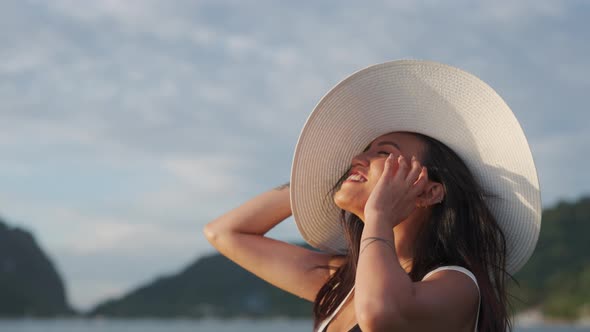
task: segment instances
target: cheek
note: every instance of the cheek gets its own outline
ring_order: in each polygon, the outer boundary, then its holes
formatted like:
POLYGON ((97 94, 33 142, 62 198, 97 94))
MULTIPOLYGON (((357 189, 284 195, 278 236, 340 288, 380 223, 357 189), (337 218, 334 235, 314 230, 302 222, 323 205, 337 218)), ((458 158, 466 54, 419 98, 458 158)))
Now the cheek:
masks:
POLYGON ((368 177, 368 181, 367 183, 371 189, 372 190, 373 189, 380 178, 382 176, 385 164, 385 163, 384 159, 383 161, 374 163, 370 168, 369 171, 368 177))

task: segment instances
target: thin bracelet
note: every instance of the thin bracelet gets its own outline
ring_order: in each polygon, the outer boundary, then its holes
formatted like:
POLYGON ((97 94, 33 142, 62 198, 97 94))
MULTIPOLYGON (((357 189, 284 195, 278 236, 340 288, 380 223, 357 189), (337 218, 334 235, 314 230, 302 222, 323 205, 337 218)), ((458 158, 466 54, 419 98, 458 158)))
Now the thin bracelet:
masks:
POLYGON ((384 243, 391 248, 394 253, 395 253, 395 249, 391 241, 389 241, 385 239, 377 237, 369 237, 371 238, 367 238, 362 241, 363 242, 366 240, 372 240, 372 241, 366 244, 362 249, 359 254, 360 256, 366 248, 371 244, 375 242, 382 242, 384 243))
POLYGON ((391 241, 385 238, 379 237, 368 237, 364 238, 361 242, 361 243, 368 240, 380 240, 384 241, 391 242, 392 245, 393 243, 393 241, 391 241))

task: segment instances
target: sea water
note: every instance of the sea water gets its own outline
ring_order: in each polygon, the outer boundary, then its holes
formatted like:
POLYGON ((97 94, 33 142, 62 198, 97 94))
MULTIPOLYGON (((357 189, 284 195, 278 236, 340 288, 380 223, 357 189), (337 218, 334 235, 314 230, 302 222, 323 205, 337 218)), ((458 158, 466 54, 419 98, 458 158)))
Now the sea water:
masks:
MULTIPOLYGON (((190 332, 273 332, 277 331, 288 332, 311 331, 313 323, 309 320, 276 319, 270 320, 249 320, 245 319, 219 320, 157 320, 143 319, 139 320, 119 319, 30 319, 0 320, 0 332, 190 332)), ((518 326, 513 330, 517 332, 573 332, 590 331, 590 326, 555 325, 518 326)))

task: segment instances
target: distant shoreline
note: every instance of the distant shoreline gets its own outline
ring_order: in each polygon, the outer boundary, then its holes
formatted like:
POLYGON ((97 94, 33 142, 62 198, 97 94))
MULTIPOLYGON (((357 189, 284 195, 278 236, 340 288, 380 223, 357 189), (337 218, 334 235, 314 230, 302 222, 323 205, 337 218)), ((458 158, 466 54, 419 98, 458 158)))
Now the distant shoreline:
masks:
MULTIPOLYGON (((311 318, 305 318, 293 316, 266 316, 262 317, 258 316, 239 315, 227 317, 222 317, 214 315, 206 315, 201 317, 187 316, 166 317, 132 316, 105 316, 101 315, 91 316, 81 313, 80 314, 57 316, 53 317, 41 316, 5 317, 0 316, 0 321, 5 320, 88 320, 92 321, 95 320, 114 320, 131 321, 135 320, 174 321, 199 321, 203 320, 228 321, 272 321, 276 320, 283 321, 298 321, 311 320, 311 318)), ((514 324, 520 326, 536 326, 543 325, 547 326, 560 325, 568 325, 575 326, 590 327, 590 316, 583 316, 575 320, 563 319, 545 316, 540 309, 525 309, 516 314, 513 319, 514 324)))
MULTIPOLYGON (((69 316, 65 315, 63 316, 48 317, 40 316, 6 317, 0 316, 0 322, 34 321, 75 321, 97 323, 104 321, 110 321, 114 322, 119 321, 123 322, 130 321, 147 322, 151 321, 158 322, 174 321, 179 322, 195 322, 199 321, 212 322, 238 322, 242 321, 247 322, 263 321, 272 322, 296 322, 311 321, 311 318, 292 317, 288 316, 262 317, 256 317, 244 315, 240 315, 231 317, 222 317, 211 315, 200 317, 181 316, 175 317, 125 317, 105 316, 101 315, 93 316, 75 315, 69 316)), ((514 327, 543 327, 560 326, 583 327, 590 327, 590 316, 585 316, 575 320, 570 320, 545 317, 540 309, 529 309, 518 313, 513 319, 514 327)))
MULTIPOLYGON (((102 316, 92 317, 77 316, 47 317, 0 317, 0 322, 58 322, 62 321, 81 322, 93 324, 101 324, 101 322, 156 322, 160 323, 171 322, 230 322, 234 323, 239 322, 310 322, 311 325, 311 319, 306 318, 276 317, 272 318, 234 317, 230 318, 210 317, 199 318, 189 317, 162 318, 138 317, 106 317, 102 316)), ((515 327, 546 327, 557 326, 580 327, 590 327, 590 316, 573 321, 545 318, 539 310, 528 310, 517 315, 513 321, 515 327)))
POLYGON ((545 317, 539 309, 530 309, 519 313, 515 316, 513 321, 515 326, 525 327, 542 326, 558 326, 563 325, 585 327, 590 327, 590 316, 583 317, 576 320, 572 320, 558 319, 545 317))

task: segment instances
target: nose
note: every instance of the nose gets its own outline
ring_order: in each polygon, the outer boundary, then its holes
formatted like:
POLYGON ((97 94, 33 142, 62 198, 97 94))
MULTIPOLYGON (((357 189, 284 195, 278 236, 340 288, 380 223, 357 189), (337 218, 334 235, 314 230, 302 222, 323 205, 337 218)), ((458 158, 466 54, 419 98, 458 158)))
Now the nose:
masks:
POLYGON ((352 162, 352 166, 362 166, 367 167, 369 166, 369 162, 368 157, 366 153, 362 153, 353 157, 352 162))

